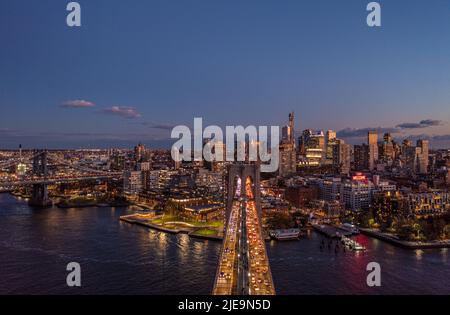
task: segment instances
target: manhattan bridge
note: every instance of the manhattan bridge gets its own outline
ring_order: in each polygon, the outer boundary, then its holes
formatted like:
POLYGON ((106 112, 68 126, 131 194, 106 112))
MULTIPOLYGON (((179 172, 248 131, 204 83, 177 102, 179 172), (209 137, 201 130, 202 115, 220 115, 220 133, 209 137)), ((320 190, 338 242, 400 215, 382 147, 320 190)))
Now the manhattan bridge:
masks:
POLYGON ((9 191, 19 187, 28 186, 32 186, 32 193, 29 202, 30 205, 44 207, 51 205, 51 201, 48 195, 47 185, 93 180, 106 180, 122 177, 122 172, 111 172, 85 167, 63 159, 52 153, 46 150, 33 150, 31 157, 22 157, 22 151, 20 151, 20 158, 0 162, 0 170, 2 175, 0 177, 0 192, 9 191), (49 172, 49 165, 71 170, 70 172, 49 172), (31 165, 31 172, 25 172, 26 165, 31 165))

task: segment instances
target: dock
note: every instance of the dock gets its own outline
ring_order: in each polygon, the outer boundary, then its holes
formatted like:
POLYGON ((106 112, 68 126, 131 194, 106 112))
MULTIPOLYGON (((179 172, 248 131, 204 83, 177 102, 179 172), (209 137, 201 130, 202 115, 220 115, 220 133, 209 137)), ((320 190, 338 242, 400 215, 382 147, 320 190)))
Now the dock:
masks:
POLYGON ((339 238, 343 236, 351 236, 352 234, 351 232, 344 230, 334 226, 329 225, 325 225, 313 224, 313 228, 318 232, 330 238, 339 238))

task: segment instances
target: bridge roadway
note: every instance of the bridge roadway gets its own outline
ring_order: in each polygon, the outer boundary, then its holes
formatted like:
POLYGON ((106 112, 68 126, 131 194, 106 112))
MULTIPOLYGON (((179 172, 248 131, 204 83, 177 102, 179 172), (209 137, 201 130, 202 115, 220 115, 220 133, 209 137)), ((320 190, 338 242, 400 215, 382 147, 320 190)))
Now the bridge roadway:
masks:
MULTIPOLYGON (((247 216, 246 214, 246 219, 248 246, 248 255, 249 267, 248 269, 249 295, 274 295, 275 291, 268 258, 265 246, 265 242, 262 236, 261 225, 254 200, 248 200, 245 205, 247 216)), ((248 184, 246 188, 247 197, 253 198, 252 192, 248 184)))
POLYGON ((247 198, 242 198, 234 201, 229 218, 226 231, 216 276, 216 280, 213 291, 213 295, 274 295, 275 291, 264 241, 258 214, 251 190, 250 185, 246 185, 246 192, 247 198))
POLYGON ((115 177, 121 177, 123 173, 110 173, 112 174, 104 175, 83 176, 75 177, 49 177, 45 178, 39 177, 26 180, 9 180, 0 182, 0 187, 7 187, 24 186, 36 184, 50 184, 63 183, 80 181, 89 180, 98 180, 109 179, 115 177))
POLYGON ((239 235, 240 223, 239 225, 240 217, 240 208, 241 206, 239 201, 234 201, 227 226, 227 229, 223 243, 221 254, 219 260, 219 265, 217 270, 215 286, 214 285, 213 294, 218 295, 228 295, 237 294, 237 281, 238 249, 239 251, 238 243, 240 238, 239 235))

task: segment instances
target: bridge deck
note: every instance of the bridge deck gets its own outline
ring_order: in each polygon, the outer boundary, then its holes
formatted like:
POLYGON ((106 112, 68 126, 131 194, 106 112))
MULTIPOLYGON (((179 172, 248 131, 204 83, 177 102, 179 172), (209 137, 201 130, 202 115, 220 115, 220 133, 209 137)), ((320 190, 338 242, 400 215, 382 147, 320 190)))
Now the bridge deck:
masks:
POLYGON ((216 279, 213 291, 213 295, 229 295, 233 294, 237 285, 238 243, 239 238, 238 235, 239 232, 240 206, 239 202, 234 202, 227 226, 226 234, 223 243, 216 276, 216 279))
POLYGON ((256 205, 250 188, 245 192, 248 198, 240 201, 235 200, 231 210, 220 257, 216 277, 213 294, 218 295, 227 295, 247 293, 251 295, 275 295, 275 290, 264 240, 262 236, 261 224, 256 205), (245 221, 245 227, 240 226, 241 219, 245 221), (238 254, 246 255, 246 260, 238 254), (245 217, 241 212, 245 210, 245 217))

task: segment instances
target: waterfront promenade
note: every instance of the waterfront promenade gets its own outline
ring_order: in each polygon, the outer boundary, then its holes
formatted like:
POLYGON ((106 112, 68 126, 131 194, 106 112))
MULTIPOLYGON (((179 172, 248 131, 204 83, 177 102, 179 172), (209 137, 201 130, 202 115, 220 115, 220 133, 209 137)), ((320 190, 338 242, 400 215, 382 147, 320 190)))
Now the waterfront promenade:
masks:
POLYGON ((422 249, 445 248, 450 248, 450 240, 444 241, 417 242, 406 241, 398 239, 394 236, 372 229, 366 228, 358 228, 363 234, 379 239, 400 247, 411 249, 422 249))
POLYGON ((205 227, 199 227, 182 221, 166 222, 167 226, 159 224, 152 223, 147 219, 138 214, 132 214, 130 215, 125 215, 120 217, 119 220, 126 222, 130 224, 134 224, 146 227, 152 229, 171 234, 177 234, 182 233, 187 234, 191 237, 196 238, 217 241, 222 241, 224 237, 217 235, 207 235, 200 232, 205 227))

